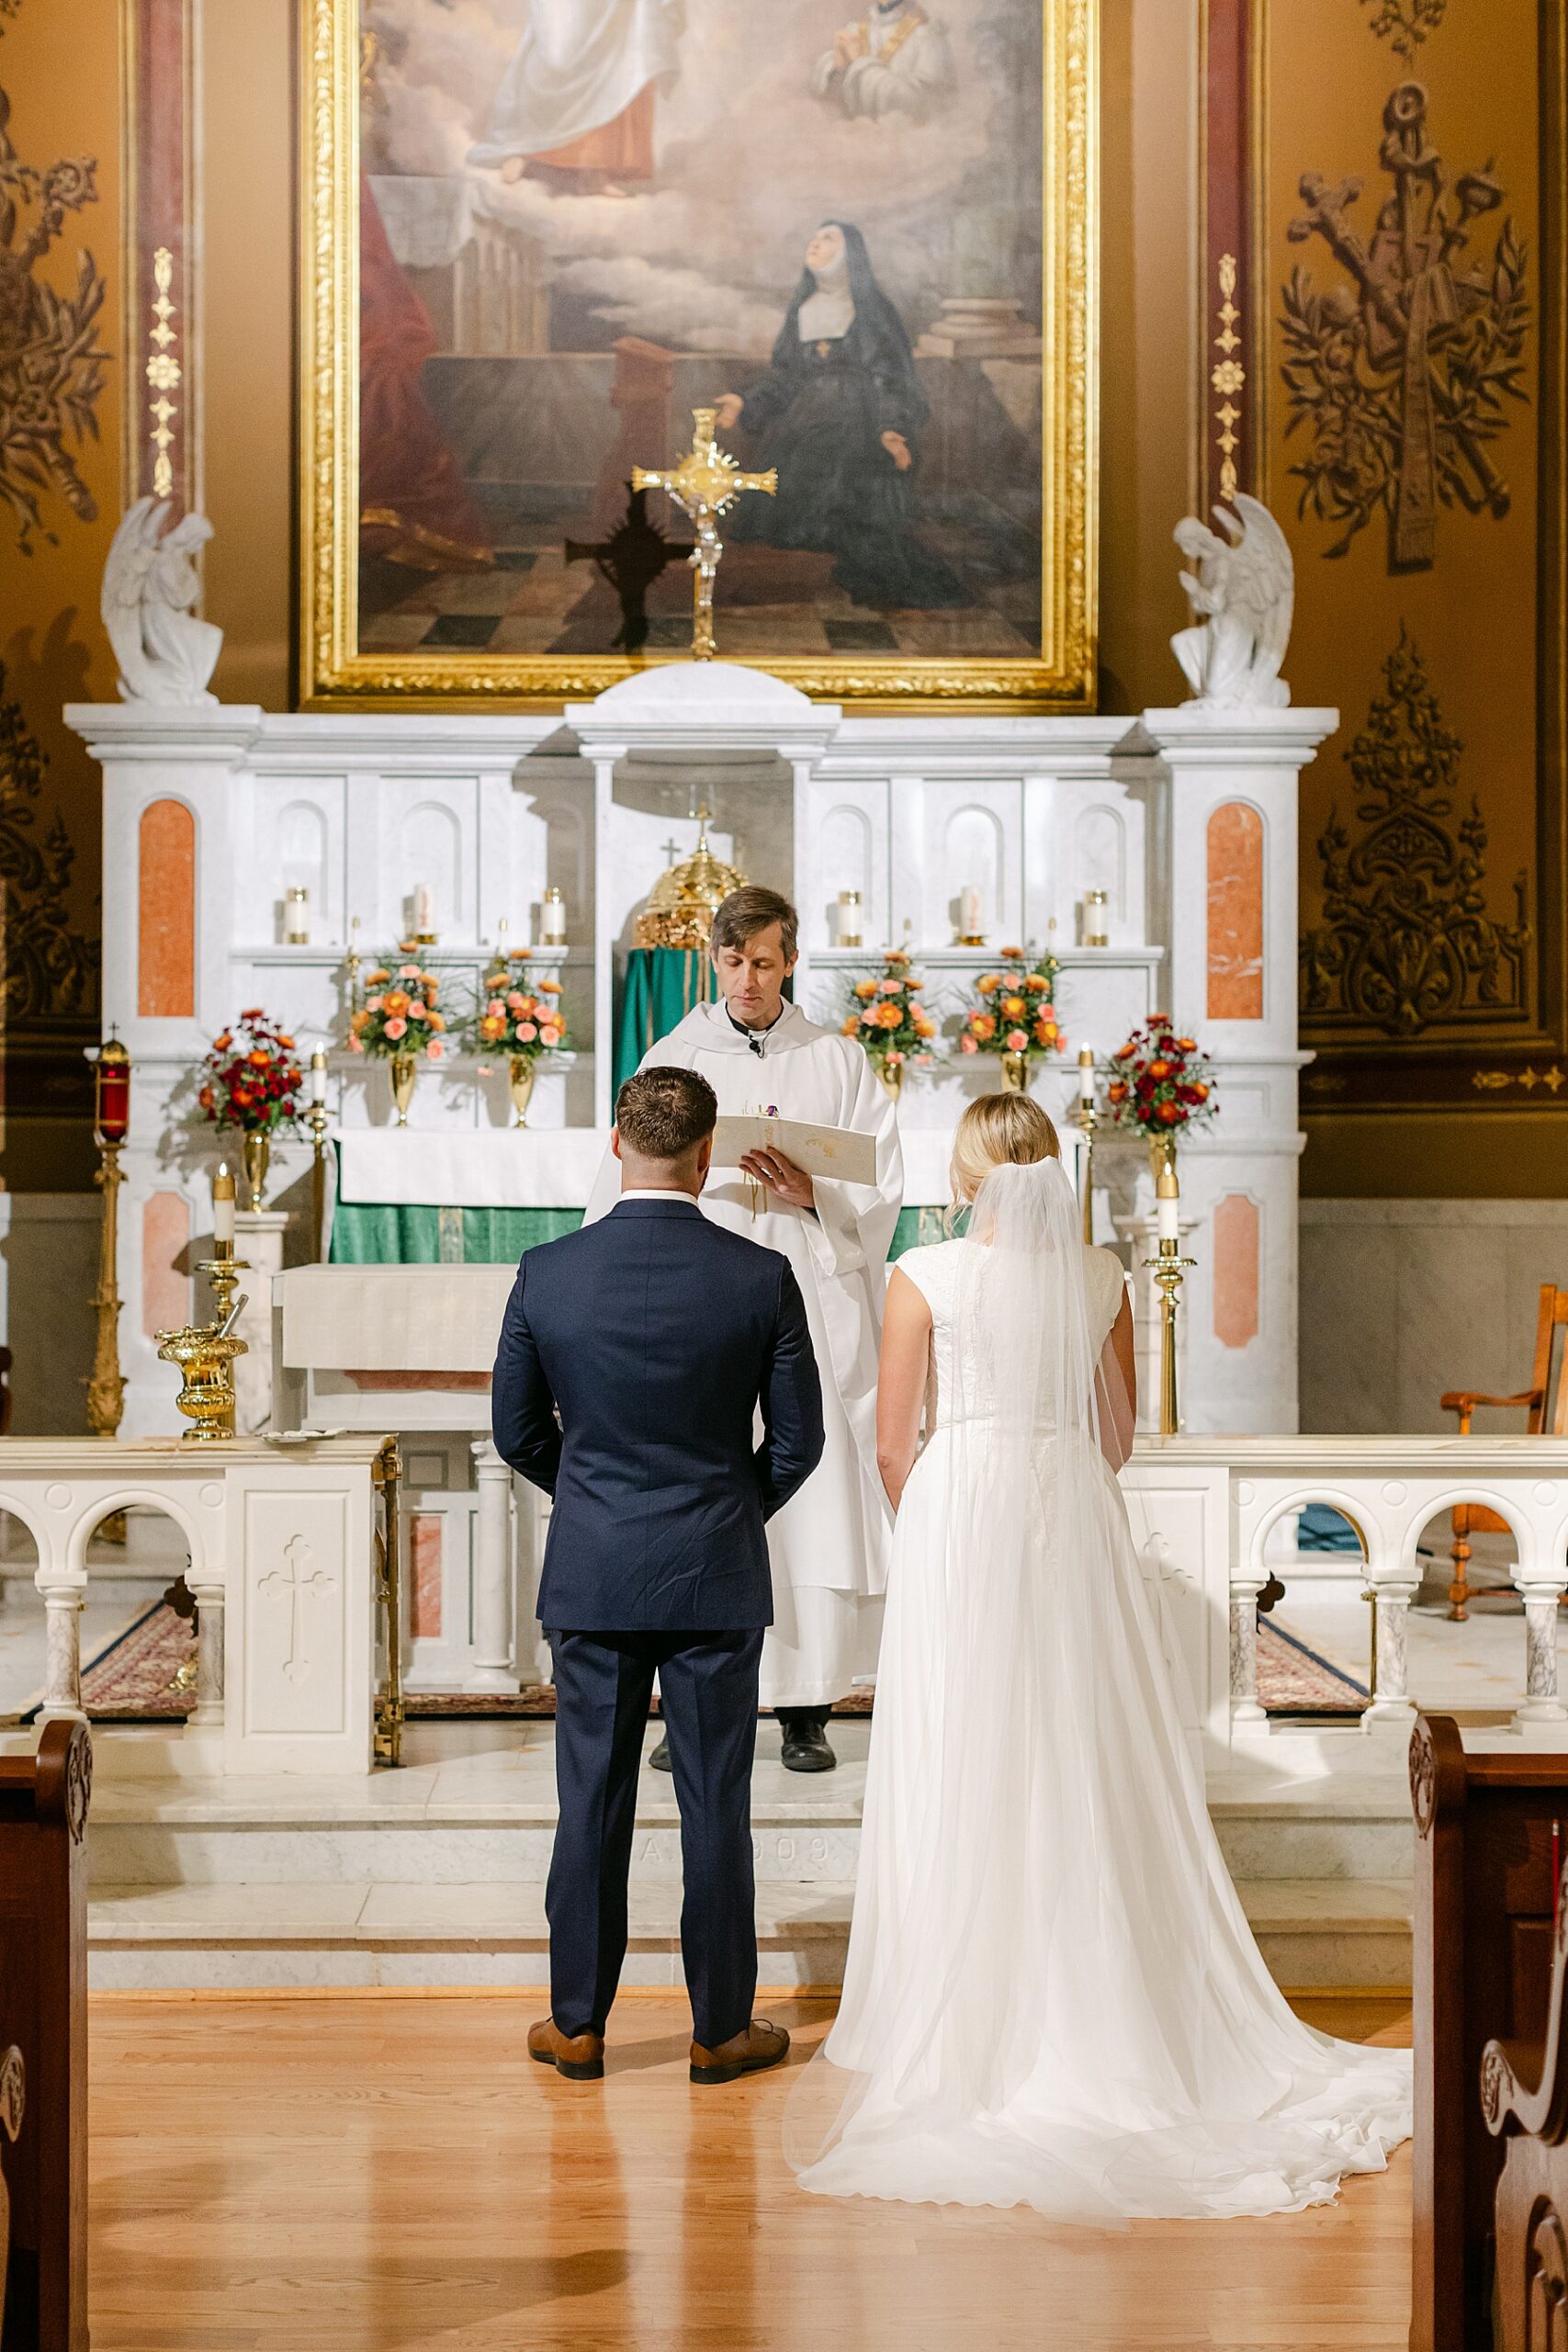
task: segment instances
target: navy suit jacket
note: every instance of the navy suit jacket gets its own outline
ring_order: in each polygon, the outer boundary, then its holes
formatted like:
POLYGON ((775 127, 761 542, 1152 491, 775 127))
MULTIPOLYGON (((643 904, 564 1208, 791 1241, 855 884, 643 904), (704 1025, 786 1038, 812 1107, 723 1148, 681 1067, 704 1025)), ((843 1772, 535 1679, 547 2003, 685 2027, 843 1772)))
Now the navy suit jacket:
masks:
POLYGON ((524 1254, 503 1322, 492 1385, 492 1435, 502 1459, 555 1498, 537 1606, 546 1627, 564 1631, 746 1631, 773 1623, 773 1591, 763 1522, 796 1491, 819 1462, 824 1443, 820 1385, 800 1291, 787 1260, 705 1220, 696 1204, 627 1193, 604 1220, 524 1254), (764 1439, 753 1442, 759 1405, 764 1439))

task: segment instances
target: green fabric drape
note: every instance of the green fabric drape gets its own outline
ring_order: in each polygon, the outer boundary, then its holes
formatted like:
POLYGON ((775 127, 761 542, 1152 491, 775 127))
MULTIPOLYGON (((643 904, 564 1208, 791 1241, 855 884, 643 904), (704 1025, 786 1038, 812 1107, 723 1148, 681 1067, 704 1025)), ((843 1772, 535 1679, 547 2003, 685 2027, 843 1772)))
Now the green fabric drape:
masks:
POLYGON ((696 1002, 711 1000, 716 992, 711 959, 701 951, 658 947, 631 949, 627 955, 613 1074, 614 1091, 635 1071, 650 1046, 674 1028, 696 1002))
POLYGON ((333 1215, 330 1261, 349 1264, 513 1263, 527 1250, 579 1228, 584 1213, 579 1208, 443 1208, 387 1204, 338 1203, 333 1215))

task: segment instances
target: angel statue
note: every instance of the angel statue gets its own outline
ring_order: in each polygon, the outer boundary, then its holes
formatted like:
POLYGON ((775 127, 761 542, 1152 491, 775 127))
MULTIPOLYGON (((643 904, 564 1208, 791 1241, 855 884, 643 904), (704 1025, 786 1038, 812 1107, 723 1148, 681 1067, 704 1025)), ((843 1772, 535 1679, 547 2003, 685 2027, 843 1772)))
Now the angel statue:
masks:
POLYGON ((1200 620, 1171 639, 1172 649, 1200 703, 1228 707, 1283 707, 1290 702, 1290 689, 1279 675, 1288 640, 1293 606, 1293 567, 1289 547, 1278 523, 1261 501, 1239 492, 1233 494, 1234 514, 1218 503, 1212 510, 1227 536, 1223 539, 1196 517, 1186 517, 1175 527, 1174 539, 1197 573, 1183 571, 1179 579, 1200 620))
POLYGON ((222 630, 193 614, 200 585, 194 555, 212 537, 212 526, 203 514, 186 514, 164 535, 172 500, 139 499, 126 513, 117 531, 103 572, 100 612, 119 667, 118 692, 125 701, 169 705, 212 705, 218 698, 206 689, 222 645, 222 630))

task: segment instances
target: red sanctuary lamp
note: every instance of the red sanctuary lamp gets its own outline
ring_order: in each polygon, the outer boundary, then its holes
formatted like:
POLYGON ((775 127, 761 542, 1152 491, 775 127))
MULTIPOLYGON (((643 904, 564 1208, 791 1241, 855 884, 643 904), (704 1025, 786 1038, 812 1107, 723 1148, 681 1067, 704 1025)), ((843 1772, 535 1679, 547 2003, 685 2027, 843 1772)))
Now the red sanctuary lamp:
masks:
POLYGON ((99 1274, 94 1303, 96 1312, 96 1337, 93 1372, 87 1385, 86 1403, 89 1426, 95 1435, 112 1438, 118 1430, 123 1411, 123 1383, 118 1352, 118 1324, 121 1303, 118 1288, 118 1190, 123 1180, 118 1153, 130 1134, 131 1063, 128 1051, 112 1033, 95 1057, 95 1136, 102 1161, 96 1181, 103 1196, 99 1274))

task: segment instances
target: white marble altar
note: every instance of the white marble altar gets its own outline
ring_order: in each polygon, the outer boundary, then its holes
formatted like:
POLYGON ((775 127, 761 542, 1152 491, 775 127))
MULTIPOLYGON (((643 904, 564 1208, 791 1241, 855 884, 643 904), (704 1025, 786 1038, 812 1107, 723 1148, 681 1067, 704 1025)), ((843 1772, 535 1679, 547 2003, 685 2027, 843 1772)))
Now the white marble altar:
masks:
MULTIPOLYGON (((795 897, 804 921, 798 994, 817 1018, 837 1017, 847 976, 888 943, 911 948, 950 1037, 976 974, 1010 942, 1051 948, 1063 961, 1059 1001, 1069 1038, 1108 1051, 1157 1004, 1210 1047, 1220 1069, 1222 1118, 1183 1152, 1184 1195, 1198 1266, 1186 1289, 1186 1419, 1192 1429, 1291 1430, 1296 1423, 1296 775, 1337 721, 1331 710, 1179 707, 1141 718, 848 717, 762 673, 726 663, 656 666, 561 717, 453 713, 269 714, 251 707, 81 706, 66 715, 105 766, 105 1008, 135 1060, 120 1262, 127 1434, 172 1427, 173 1386, 152 1334, 189 1312, 189 1261, 204 1253, 214 1134, 193 1120, 191 1072, 214 1034, 247 1004, 264 1003, 304 1042, 344 1033, 349 943, 372 957, 409 933, 415 889, 431 890, 449 1004, 506 943, 529 939, 547 884, 563 891, 570 942, 561 967, 575 1059, 540 1075, 526 1139, 510 1135, 504 1076, 457 1058, 421 1070, 409 1135, 392 1136, 386 1072, 336 1052, 331 1078, 333 1121, 349 1144, 406 1145, 412 1175, 423 1134, 472 1139, 476 1170, 552 1132, 572 1139, 551 1181, 575 1206, 609 1122, 615 963, 671 841, 683 854, 695 843, 693 805, 708 799, 715 851, 795 897), (832 922, 840 888, 861 891, 866 950, 838 949, 832 922), (954 945, 958 895, 981 891, 987 945, 954 945), (1106 892, 1110 944, 1079 944, 1086 892, 1106 892), (286 893, 308 891, 310 944, 285 942, 286 893)), ((899 1116, 918 1187, 939 1195, 946 1136, 966 1096, 997 1081, 988 1060, 957 1057, 909 1080, 899 1116)), ((1148 1187, 1141 1153, 1102 1136, 1096 1173, 1116 1215, 1135 1214, 1148 1187)), ((271 1196, 302 1204, 308 1146, 276 1150, 271 1196)), ((1065 1115, 1077 1076, 1070 1057, 1035 1079, 1040 1099, 1065 1115)))

